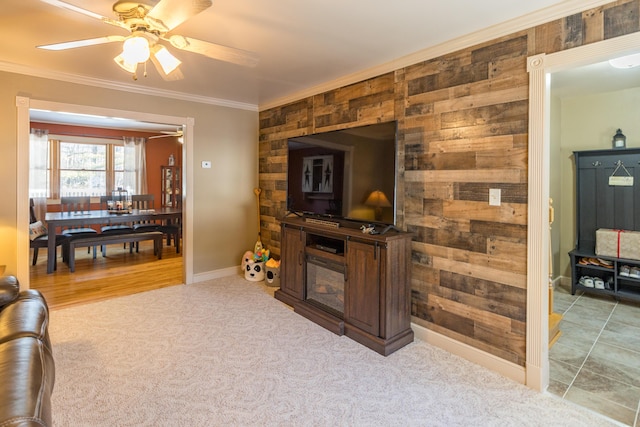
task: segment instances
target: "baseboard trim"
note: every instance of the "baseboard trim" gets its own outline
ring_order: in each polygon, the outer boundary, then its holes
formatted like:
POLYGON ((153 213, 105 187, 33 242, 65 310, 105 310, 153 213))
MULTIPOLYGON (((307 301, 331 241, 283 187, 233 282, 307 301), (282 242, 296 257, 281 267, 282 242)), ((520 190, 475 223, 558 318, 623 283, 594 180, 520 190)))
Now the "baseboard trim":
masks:
POLYGON ((454 340, 439 333, 428 329, 423 326, 412 323, 411 326, 414 332, 416 338, 424 341, 486 368, 522 384, 526 384, 526 372, 525 368, 481 350, 461 342, 454 340))
POLYGON ((241 267, 237 266, 230 267, 211 271, 202 273, 194 274, 193 279, 193 283, 197 283, 209 280, 225 277, 237 275, 241 274, 241 267))

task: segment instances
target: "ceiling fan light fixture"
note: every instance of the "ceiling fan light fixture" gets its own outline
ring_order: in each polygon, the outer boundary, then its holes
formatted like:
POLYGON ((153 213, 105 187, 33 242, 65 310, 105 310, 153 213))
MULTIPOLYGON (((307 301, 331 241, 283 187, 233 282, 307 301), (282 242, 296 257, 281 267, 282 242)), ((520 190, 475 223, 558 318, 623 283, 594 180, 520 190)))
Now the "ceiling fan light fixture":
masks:
POLYGON ((122 53, 114 58, 114 61, 124 70, 132 74, 135 74, 137 69, 137 64, 136 62, 132 63, 127 61, 123 55, 122 53))
POLYGON ((144 64, 144 75, 146 76, 147 61, 151 60, 161 76, 166 81, 175 81, 184 78, 180 69, 181 62, 165 49, 157 46, 160 39, 168 42, 175 48, 207 57, 213 59, 243 66, 252 67, 258 63, 257 54, 179 35, 166 35, 184 22, 212 6, 212 0, 193 0, 189 1, 173 0, 134 1, 130 0, 117 0, 112 7, 118 19, 112 19, 68 3, 67 0, 41 0, 56 7, 72 11, 128 31, 130 36, 115 35, 37 46, 37 48, 51 50, 63 50, 123 41, 123 51, 114 60, 123 69, 132 74, 135 81, 138 64, 144 64))
POLYGON ((123 44, 123 51, 121 55, 128 63, 144 63, 149 59, 150 55, 150 49, 148 40, 144 37, 138 36, 134 36, 126 39, 123 44))
POLYGON ((169 74, 175 70, 181 63, 181 61, 170 53, 164 46, 158 45, 153 46, 153 54, 155 58, 156 58, 165 74, 169 74))
POLYGON ((622 69, 634 68, 640 66, 640 53, 635 53, 637 54, 633 54, 609 60, 609 63, 612 67, 622 69))

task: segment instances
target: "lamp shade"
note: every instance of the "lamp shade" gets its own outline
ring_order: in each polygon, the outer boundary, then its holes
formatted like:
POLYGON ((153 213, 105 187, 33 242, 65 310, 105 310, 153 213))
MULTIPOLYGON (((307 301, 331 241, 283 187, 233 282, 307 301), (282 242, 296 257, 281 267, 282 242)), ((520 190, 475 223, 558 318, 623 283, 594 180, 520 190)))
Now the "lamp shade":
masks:
POLYGON ((386 195, 382 191, 378 190, 374 190, 367 198, 365 202, 365 205, 374 207, 374 213, 376 221, 382 221, 382 207, 390 207, 392 206, 386 195))
POLYGON ((182 62, 174 56, 163 46, 159 45, 155 45, 152 50, 153 50, 153 56, 159 63, 163 71, 167 75, 174 71, 182 62))
POLYGON ((368 206, 379 207, 391 207, 391 204, 386 195, 382 191, 378 190, 373 190, 364 203, 368 206))
POLYGON ((131 63, 126 60, 123 56, 122 53, 114 58, 114 60, 121 68, 130 73, 135 74, 135 73, 137 69, 137 63, 131 63))
POLYGON ((150 53, 149 41, 145 38, 140 36, 134 36, 126 39, 123 44, 123 51, 121 55, 127 63, 143 63, 149 59, 150 53))

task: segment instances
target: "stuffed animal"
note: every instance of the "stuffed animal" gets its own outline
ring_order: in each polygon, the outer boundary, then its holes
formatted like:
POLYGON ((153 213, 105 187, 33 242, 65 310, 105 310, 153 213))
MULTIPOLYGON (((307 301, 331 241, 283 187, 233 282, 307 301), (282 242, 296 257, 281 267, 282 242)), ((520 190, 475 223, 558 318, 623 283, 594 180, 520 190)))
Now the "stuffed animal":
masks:
POLYGON ((265 269, 266 271, 265 276, 268 287, 269 286, 277 287, 280 286, 280 261, 272 258, 265 263, 265 269))
POLYGON ((243 256, 241 264, 246 280, 253 281, 261 281, 265 280, 265 272, 264 263, 269 260, 270 252, 268 249, 264 249, 260 243, 260 245, 256 244, 256 252, 246 251, 243 256))
POLYGON ((280 266, 280 260, 276 260, 272 258, 268 260, 265 265, 266 267, 275 268, 279 268, 280 266))
POLYGON ((254 261, 261 261, 265 262, 269 259, 270 253, 271 252, 267 249, 260 249, 260 250, 254 253, 253 258, 254 261))
POLYGON ((246 251, 244 254, 241 262, 242 270, 245 271, 246 265, 250 262, 248 261, 253 261, 253 259, 254 253, 251 251, 246 251))
POLYGON ((247 280, 256 282, 265 280, 264 262, 260 261, 261 262, 255 262, 252 260, 246 264, 244 271, 246 281, 247 280))

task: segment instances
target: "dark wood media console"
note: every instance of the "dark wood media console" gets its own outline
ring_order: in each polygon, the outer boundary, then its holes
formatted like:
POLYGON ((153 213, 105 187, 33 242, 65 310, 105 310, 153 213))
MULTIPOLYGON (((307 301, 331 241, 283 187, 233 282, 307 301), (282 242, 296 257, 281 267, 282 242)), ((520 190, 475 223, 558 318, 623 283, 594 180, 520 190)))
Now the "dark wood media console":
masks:
POLYGON ((308 222, 303 218, 284 218, 281 225, 281 285, 274 295, 277 299, 293 307, 295 312, 339 335, 345 335, 385 356, 413 341, 414 334, 410 326, 410 278, 411 234, 392 230, 382 234, 363 234, 360 229, 343 226, 335 227, 308 222))

